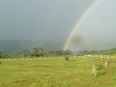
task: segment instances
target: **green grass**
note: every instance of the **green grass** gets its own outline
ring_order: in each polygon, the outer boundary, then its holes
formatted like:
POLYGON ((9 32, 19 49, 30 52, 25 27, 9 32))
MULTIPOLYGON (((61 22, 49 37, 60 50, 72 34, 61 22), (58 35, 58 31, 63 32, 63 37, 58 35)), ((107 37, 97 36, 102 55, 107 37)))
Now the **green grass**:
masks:
POLYGON ((1 64, 0 65, 0 87, 116 87, 116 64, 111 62, 110 67, 107 73, 103 75, 97 75, 96 79, 91 73, 91 67, 94 62, 98 64, 102 64, 103 62, 103 61, 88 59, 90 58, 78 57, 70 57, 70 61, 68 62, 65 61, 65 57, 63 58, 55 58, 47 59, 49 58, 43 59, 26 59, 20 60, 22 59, 12 60, 14 59, 8 60, 0 60, 1 64))

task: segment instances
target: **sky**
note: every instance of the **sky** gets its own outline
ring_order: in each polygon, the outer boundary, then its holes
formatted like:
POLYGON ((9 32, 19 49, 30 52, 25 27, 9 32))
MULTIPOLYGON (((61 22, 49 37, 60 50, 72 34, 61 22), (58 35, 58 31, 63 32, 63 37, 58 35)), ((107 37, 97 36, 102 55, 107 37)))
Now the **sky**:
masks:
MULTIPOLYGON (((43 40, 53 40, 64 41, 64 44, 71 31, 73 27, 86 10, 97 0, 0 0, 0 40, 43 40)), ((80 24, 77 28, 74 33, 74 35, 78 35, 82 38, 83 48, 91 48, 90 45, 95 44, 101 44, 99 43, 105 44, 108 46, 116 43, 115 36, 116 38, 116 33, 115 35, 116 29, 116 9, 115 11, 116 5, 115 6, 116 0, 99 0, 99 1, 86 15, 80 24)), ((69 48, 71 47, 70 45, 69 48)))

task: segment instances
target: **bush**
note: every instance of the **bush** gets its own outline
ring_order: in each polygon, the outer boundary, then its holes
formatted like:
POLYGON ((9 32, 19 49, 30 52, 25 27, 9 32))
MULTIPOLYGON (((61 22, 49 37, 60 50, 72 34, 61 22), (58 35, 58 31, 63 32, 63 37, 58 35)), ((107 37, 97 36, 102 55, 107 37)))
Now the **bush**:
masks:
POLYGON ((96 73, 99 75, 104 75, 105 74, 104 70, 104 66, 100 65, 99 65, 97 69, 98 72, 96 73))
POLYGON ((69 56, 66 56, 65 59, 65 61, 69 61, 69 56))

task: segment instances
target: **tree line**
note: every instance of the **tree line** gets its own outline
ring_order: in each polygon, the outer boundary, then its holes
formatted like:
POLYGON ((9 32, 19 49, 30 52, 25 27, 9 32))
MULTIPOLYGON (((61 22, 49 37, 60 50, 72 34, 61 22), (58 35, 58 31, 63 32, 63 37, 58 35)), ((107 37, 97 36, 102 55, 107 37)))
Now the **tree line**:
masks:
POLYGON ((116 48, 112 48, 114 49, 104 50, 84 50, 79 52, 79 55, 84 55, 95 54, 100 55, 98 54, 107 55, 116 55, 116 48))
POLYGON ((42 58, 48 58, 53 56, 57 56, 70 55, 73 53, 68 49, 64 51, 63 50, 59 50, 46 52, 44 50, 42 47, 36 47, 31 50, 33 51, 31 51, 27 49, 21 51, 21 52, 7 53, 7 54, 3 52, 0 51, 0 58, 35 58, 39 57, 37 58, 42 57, 40 58, 44 57, 42 58))
MULTIPOLYGON (((54 57, 58 56, 71 55, 73 55, 73 53, 70 49, 62 50, 58 50, 46 52, 44 50, 42 47, 36 47, 31 50, 33 51, 31 51, 27 49, 21 51, 21 52, 7 53, 7 54, 3 52, 0 51, 0 58, 38 58, 40 57, 43 58, 41 57, 46 58, 52 57, 56 56, 54 57)), ((88 55, 96 54, 99 55, 97 54, 108 55, 116 55, 116 48, 112 48, 114 49, 106 50, 86 50, 80 51, 75 55, 81 55, 79 56, 88 55)))

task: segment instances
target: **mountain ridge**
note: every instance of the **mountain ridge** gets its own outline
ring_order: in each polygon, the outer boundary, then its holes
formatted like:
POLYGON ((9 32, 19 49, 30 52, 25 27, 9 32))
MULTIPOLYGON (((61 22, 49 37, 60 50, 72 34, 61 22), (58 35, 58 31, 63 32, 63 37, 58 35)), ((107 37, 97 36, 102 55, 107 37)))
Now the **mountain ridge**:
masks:
POLYGON ((53 50, 62 49, 63 42, 56 42, 52 40, 47 40, 43 42, 41 41, 43 40, 0 40, 0 51, 3 52, 8 53, 15 52, 19 52, 25 49, 29 49, 31 52, 33 48, 38 47, 43 47, 45 51, 49 51, 53 50))

